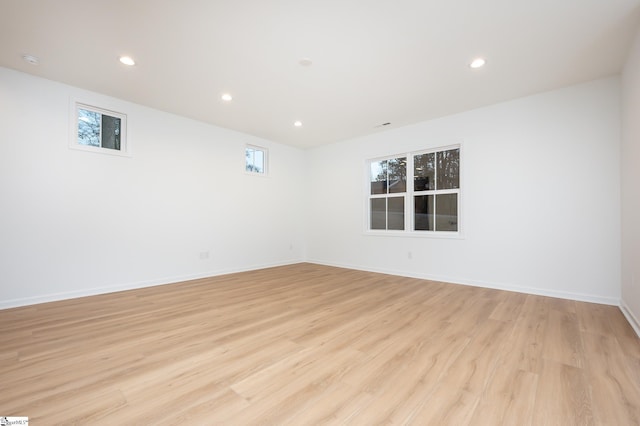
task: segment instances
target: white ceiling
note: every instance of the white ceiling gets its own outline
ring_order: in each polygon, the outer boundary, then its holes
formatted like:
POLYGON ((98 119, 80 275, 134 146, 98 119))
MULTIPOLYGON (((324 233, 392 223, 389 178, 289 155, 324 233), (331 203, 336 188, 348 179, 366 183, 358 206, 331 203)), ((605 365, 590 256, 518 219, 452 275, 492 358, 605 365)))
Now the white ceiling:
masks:
POLYGON ((290 145, 308 147, 330 143, 459 112, 505 100, 619 73, 640 20, 640 0, 210 0, 0 0, 0 65, 290 145), (486 67, 472 71, 467 64, 476 56, 486 57, 486 67), (119 55, 131 55, 138 63, 130 69, 118 62, 119 55), (39 66, 28 65, 21 57, 26 53, 40 58, 39 66), (219 97, 225 92, 233 94, 233 101, 225 104, 219 97), (298 64, 301 58, 310 58, 314 63, 307 67, 298 64), (297 119, 304 123, 299 129, 292 125, 297 119), (376 127, 388 121, 391 126, 376 127))

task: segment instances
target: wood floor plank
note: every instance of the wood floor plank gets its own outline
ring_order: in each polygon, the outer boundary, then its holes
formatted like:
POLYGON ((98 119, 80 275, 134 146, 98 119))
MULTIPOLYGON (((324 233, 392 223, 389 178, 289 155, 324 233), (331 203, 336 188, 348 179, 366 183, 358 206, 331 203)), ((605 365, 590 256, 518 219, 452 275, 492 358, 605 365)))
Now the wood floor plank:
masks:
POLYGON ((306 425, 310 426, 315 425, 322 425, 343 424, 348 422, 355 417, 359 418, 365 410, 372 398, 372 395, 360 391, 360 390, 341 382, 337 382, 332 384, 314 398, 307 399, 300 409, 288 415, 282 420, 281 425, 296 426, 306 425))
POLYGON ((581 368, 584 367, 584 351, 581 333, 577 317, 575 313, 551 309, 548 316, 548 323, 545 335, 543 350, 543 358, 565 364, 581 368))
POLYGON ((386 407, 386 416, 390 424, 404 424, 420 420, 415 418, 416 414, 420 411, 451 365, 458 357, 461 352, 468 346, 470 339, 465 331, 450 323, 441 333, 436 333, 426 343, 408 362, 402 373, 394 377, 390 381, 378 394, 378 403, 386 405, 384 401, 396 400, 397 402, 386 407), (432 345, 437 341, 443 344, 432 345))
POLYGON ((541 373, 538 381, 535 408, 534 407, 533 425, 573 425, 577 426, 584 425, 592 425, 596 423, 593 416, 591 391, 587 375, 583 369, 575 367, 562 363, 545 359, 541 373))
POLYGON ((614 307, 590 303, 581 303, 576 305, 576 310, 580 331, 605 335, 609 335, 613 333, 612 323, 611 318, 616 314, 612 311, 619 310, 614 307))
POLYGON ((591 389, 593 394, 594 410, 597 418, 601 424, 619 425, 624 424, 640 424, 640 383, 636 365, 629 363, 629 359, 624 354, 616 338, 611 336, 593 333, 585 333, 584 338, 586 347, 590 354, 589 365, 586 374, 590 377, 591 389))
POLYGON ((457 386, 447 383, 440 383, 421 408, 414 417, 416 424, 433 425, 445 425, 458 426, 469 425, 473 417, 473 413, 479 400, 478 396, 457 386))
POLYGON ((0 311, 0 415, 28 416, 34 424, 141 424, 314 425, 318 424, 471 425, 613 425, 640 424, 640 341, 616 306, 614 307, 302 263, 300 264, 0 311))
POLYGON ((456 358, 449 367, 442 380, 456 387, 477 396, 481 394, 492 379, 499 359, 496 355, 501 353, 511 331, 506 323, 501 321, 487 320, 483 324, 478 333, 473 337, 465 348, 456 358))
POLYGON ((273 374, 267 374, 268 380, 262 375, 256 378, 250 377, 239 383, 233 384, 231 388, 251 403, 249 407, 228 421, 238 424, 279 424, 292 414, 301 411, 309 399, 317 398, 324 393, 329 386, 339 382, 344 373, 358 364, 364 355, 354 350, 344 350, 337 353, 325 354, 309 351, 300 357, 294 356, 294 360, 286 360, 283 366, 278 366, 273 374))
POLYGON ((489 317, 491 319, 509 322, 514 322, 519 318, 522 307, 527 298, 527 295, 520 293, 508 292, 499 293, 501 297, 489 317))
POLYGON ((506 353, 504 359, 497 363, 494 375, 480 396, 479 403, 473 413, 474 424, 501 425, 507 426, 512 425, 532 425, 536 396, 538 374, 516 369, 512 360, 517 360, 506 353))

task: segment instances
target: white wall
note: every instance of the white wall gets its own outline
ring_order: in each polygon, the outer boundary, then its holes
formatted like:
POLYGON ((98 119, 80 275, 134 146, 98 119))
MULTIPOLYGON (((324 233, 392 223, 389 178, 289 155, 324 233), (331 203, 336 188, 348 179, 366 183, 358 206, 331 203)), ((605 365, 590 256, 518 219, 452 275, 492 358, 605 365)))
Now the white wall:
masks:
POLYGON ((623 106, 622 129, 622 258, 622 302, 623 310, 640 336, 640 31, 636 37, 624 70, 622 78, 623 106))
MULTIPOLYGON (((304 151, 9 70, 0 67, 0 308, 307 260, 327 264, 614 304, 620 301, 620 79, 605 79, 327 146, 304 151), (364 163, 369 158, 456 143, 463 142, 463 239, 377 237, 364 235, 364 163), (128 114, 132 158, 96 154, 68 149, 70 97, 128 114), (246 142, 270 148, 271 176, 265 179, 243 173, 243 150, 246 142), (200 253, 209 251, 209 259, 200 260, 200 253)), ((627 215, 626 230, 633 226, 634 240, 625 239, 626 277, 637 248, 638 225, 628 219, 638 216, 637 194, 638 170, 638 124, 626 120, 626 161, 626 204, 637 203, 627 215)), ((634 58, 630 59, 624 81, 628 116, 638 115, 638 47, 634 58)), ((623 284, 623 298, 637 317, 638 285, 623 284)))
POLYGON ((304 172, 303 151, 6 69, 0 69, 0 308, 142 286, 299 261, 304 258, 302 205, 299 196, 304 190, 300 177, 304 172), (128 136, 133 152, 131 159, 68 149, 70 97, 90 104, 126 113, 128 117, 128 136), (271 160, 270 177, 249 176, 243 172, 245 143, 269 147, 271 160), (209 252, 209 259, 200 260, 201 252, 209 252))
POLYGON ((614 77, 499 104, 489 107, 314 149, 309 152, 308 259, 314 262, 396 274, 613 304, 619 304, 620 295, 620 81, 614 77), (370 236, 363 233, 366 186, 363 181, 365 159, 457 143, 463 143, 463 239, 370 236))

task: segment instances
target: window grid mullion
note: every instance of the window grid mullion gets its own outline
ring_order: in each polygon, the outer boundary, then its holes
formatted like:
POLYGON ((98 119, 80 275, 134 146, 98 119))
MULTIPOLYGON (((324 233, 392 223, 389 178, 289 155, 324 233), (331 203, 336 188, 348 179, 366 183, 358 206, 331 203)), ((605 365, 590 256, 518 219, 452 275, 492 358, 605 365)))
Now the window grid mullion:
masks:
POLYGON ((99 140, 100 146, 102 149, 103 145, 103 129, 102 114, 100 114, 100 119, 99 117, 100 122, 99 133, 99 140))
POLYGON ((389 230, 389 200, 388 193, 386 198, 385 196, 385 229, 388 230, 389 230))
POLYGON ((409 153, 407 154, 406 187, 405 212, 405 230, 409 232, 414 231, 414 224, 413 215, 414 210, 413 206, 414 200, 413 196, 414 188, 414 161, 413 154, 409 153))
MULTIPOLYGON (((438 231, 437 224, 437 217, 436 213, 438 204, 437 201, 438 195, 452 194, 456 194, 456 218, 460 217, 460 204, 459 197, 461 188, 445 189, 438 188, 438 154, 452 149, 459 149, 459 146, 450 146, 436 149, 399 154, 374 160, 368 161, 368 181, 372 183, 371 166, 375 162, 381 162, 406 157, 405 168, 405 174, 406 182, 405 191, 401 193, 395 193, 391 192, 391 170, 388 166, 386 169, 386 185, 385 192, 381 194, 371 194, 371 188, 369 183, 368 200, 383 198, 385 199, 385 229, 389 230, 390 222, 390 217, 389 206, 391 197, 404 197, 404 232, 414 232, 416 224, 416 207, 415 196, 432 196, 432 231, 420 230, 419 233, 428 232, 434 232, 438 231), (434 190, 415 191, 415 156, 433 153, 434 167, 433 172, 434 182, 433 181, 434 190)), ((371 205, 371 201, 369 201, 368 214, 369 228, 371 225, 372 216, 371 205)), ((458 168, 458 173, 461 173, 460 168, 458 168)))

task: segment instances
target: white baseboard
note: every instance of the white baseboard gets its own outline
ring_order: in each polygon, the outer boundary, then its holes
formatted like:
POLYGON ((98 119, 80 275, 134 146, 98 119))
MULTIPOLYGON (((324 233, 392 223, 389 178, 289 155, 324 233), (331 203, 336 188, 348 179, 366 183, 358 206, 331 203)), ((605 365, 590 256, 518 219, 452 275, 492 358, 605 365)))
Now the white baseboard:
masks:
POLYGON ((626 303, 622 299, 620 306, 621 311, 634 330, 640 339, 640 322, 638 319, 630 309, 626 303))
POLYGON ((67 292, 55 293, 38 296, 13 299, 0 301, 0 310, 63 300, 116 292, 170 284, 186 281, 243 272, 295 264, 303 262, 303 260, 294 260, 290 261, 266 264, 254 265, 241 268, 237 268, 218 270, 203 273, 169 277, 146 281, 119 284, 67 292))
POLYGON ((620 306, 620 300, 616 298, 568 292, 557 291, 535 288, 485 282, 474 280, 467 280, 450 277, 416 273, 408 273, 404 271, 391 270, 382 268, 374 268, 327 262, 316 260, 307 260, 308 263, 359 270, 420 279, 479 287, 500 290, 565 299, 586 302, 616 306, 620 306))
POLYGON ((574 300, 608 305, 619 306, 626 317, 636 332, 640 337, 640 326, 637 319, 624 303, 617 299, 576 293, 552 291, 551 290, 500 284, 469 280, 462 280, 454 278, 427 274, 418 274, 380 268, 374 268, 314 260, 305 260, 299 259, 290 261, 247 266, 248 267, 217 270, 204 273, 170 277, 153 280, 121 284, 75 291, 49 294, 45 295, 0 301, 0 310, 43 303, 115 292, 169 284, 186 281, 274 267, 290 265, 305 262, 329 266, 400 276, 479 287, 574 300))

